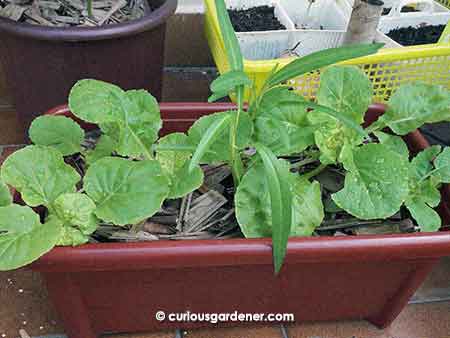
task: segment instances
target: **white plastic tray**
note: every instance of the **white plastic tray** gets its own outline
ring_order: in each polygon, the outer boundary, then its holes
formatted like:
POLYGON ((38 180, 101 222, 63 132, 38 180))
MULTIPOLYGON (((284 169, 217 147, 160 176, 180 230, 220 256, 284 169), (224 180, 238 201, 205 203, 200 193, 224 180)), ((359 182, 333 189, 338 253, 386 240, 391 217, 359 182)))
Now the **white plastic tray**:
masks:
POLYGON ((244 57, 249 60, 272 59, 278 58, 286 51, 298 45, 294 51, 296 55, 303 56, 319 50, 340 46, 346 30, 349 18, 346 18, 344 11, 345 0, 317 0, 309 6, 310 2, 306 0, 226 0, 227 9, 245 9, 257 6, 267 5, 275 8, 275 15, 282 24, 286 26, 287 30, 249 32, 236 32, 244 57))

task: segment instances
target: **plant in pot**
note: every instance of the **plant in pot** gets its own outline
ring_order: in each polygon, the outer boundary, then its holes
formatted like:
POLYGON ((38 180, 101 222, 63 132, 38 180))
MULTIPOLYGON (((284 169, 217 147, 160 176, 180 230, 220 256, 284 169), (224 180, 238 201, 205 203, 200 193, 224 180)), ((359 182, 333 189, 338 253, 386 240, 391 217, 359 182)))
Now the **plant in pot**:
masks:
POLYGON ((1 169, 0 246, 0 270, 12 269, 28 264, 41 257, 32 267, 45 274, 50 293, 71 338, 92 338, 103 332, 129 332, 178 326, 191 327, 209 324, 196 322, 184 323, 158 322, 154 314, 159 310, 170 312, 293 312, 297 321, 354 318, 366 318, 380 326, 389 325, 439 258, 450 253, 450 236, 447 232, 433 233, 441 227, 441 218, 433 209, 440 201, 439 186, 450 181, 449 148, 431 147, 417 154, 409 153, 425 146, 415 129, 425 123, 449 119, 450 93, 442 87, 423 84, 406 84, 391 97, 385 114, 369 126, 361 127, 365 115, 372 123, 381 108, 369 108, 372 93, 371 84, 358 68, 334 66, 323 70, 317 101, 307 101, 283 84, 291 78, 342 60, 375 52, 381 45, 354 46, 324 51, 295 61, 280 70, 275 69, 261 92, 255 93, 246 110, 242 101, 244 86, 251 87, 251 82, 242 71, 242 59, 222 0, 217 6, 232 69, 213 82, 211 101, 234 92, 238 100, 238 105, 186 107, 161 105, 162 120, 156 99, 144 90, 124 90, 112 84, 96 80, 81 80, 72 88, 69 98, 70 113, 65 109, 36 118, 28 131, 34 144, 17 151, 6 159, 1 169), (184 219, 184 224, 157 224, 170 208, 190 209, 185 202, 198 211, 208 194, 202 165, 215 166, 221 163, 233 173, 222 194, 229 196, 215 225, 198 222, 203 232, 184 219), (424 232, 411 234, 359 236, 330 236, 337 228, 347 232, 362 225, 424 232), (128 230, 151 243, 96 243, 105 227, 128 230), (234 213, 238 227, 247 238, 220 239, 231 224, 222 224, 223 215, 234 213), (196 238, 191 231, 212 233, 209 240, 164 241, 168 233, 176 232, 172 238, 196 238), (85 131, 93 128, 94 123, 101 134, 94 148, 86 146, 85 131), (7 186, 13 187, 26 205, 13 204, 7 186), (187 120, 194 123, 189 128, 179 125, 187 120), (204 114, 189 115, 195 108, 204 114), (192 202, 185 196, 198 194, 192 202), (157 140, 163 121, 163 136, 157 140))
POLYGON ((161 95, 165 29, 167 19, 175 12, 177 0, 145 0, 106 2, 93 0, 83 1, 42 1, 36 0, 22 1, 20 6, 15 2, 5 0, 0 2, 0 44, 2 52, 0 60, 5 74, 5 79, 16 109, 23 124, 24 137, 32 119, 41 112, 65 101, 70 89, 77 80, 88 77, 116 83, 125 88, 144 88, 150 91, 159 99, 161 95))

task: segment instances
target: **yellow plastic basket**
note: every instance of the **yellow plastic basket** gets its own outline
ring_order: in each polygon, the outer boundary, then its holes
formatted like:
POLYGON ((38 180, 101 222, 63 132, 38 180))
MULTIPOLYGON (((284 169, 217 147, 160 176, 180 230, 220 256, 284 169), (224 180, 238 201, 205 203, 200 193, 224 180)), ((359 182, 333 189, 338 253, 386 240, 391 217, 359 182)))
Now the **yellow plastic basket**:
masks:
POLYGON ((450 9, 450 0, 435 0, 438 2, 450 9))
MULTIPOLYGON (((441 39, 442 43, 410 47, 392 48, 384 48, 376 54, 347 61, 339 64, 355 65, 361 67, 372 81, 374 88, 374 102, 382 102, 388 100, 392 92, 405 82, 418 81, 442 85, 450 89, 450 46, 449 39, 444 39, 445 34, 450 35, 449 23, 441 39)), ((214 0, 205 0, 206 7, 205 20, 205 32, 214 60, 221 74, 229 70, 223 42, 219 27, 214 0)), ((291 62, 295 58, 283 58, 285 59, 261 60, 244 60, 244 69, 248 76, 252 79, 257 90, 260 89, 272 69, 276 66, 280 68, 291 62)), ((290 84, 305 97, 311 98, 315 96, 320 80, 320 70, 292 80, 290 84)), ((245 99, 249 99, 249 93, 246 93, 245 99)))

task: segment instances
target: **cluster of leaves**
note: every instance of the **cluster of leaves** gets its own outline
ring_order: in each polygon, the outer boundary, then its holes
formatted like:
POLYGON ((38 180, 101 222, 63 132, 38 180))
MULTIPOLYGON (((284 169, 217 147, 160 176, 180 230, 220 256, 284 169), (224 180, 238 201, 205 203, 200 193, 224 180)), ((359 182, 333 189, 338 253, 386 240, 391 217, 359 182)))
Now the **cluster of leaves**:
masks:
POLYGON ((196 121, 187 132, 170 134, 158 140, 158 133, 162 125, 157 101, 144 90, 125 91, 114 85, 95 80, 81 80, 72 89, 69 99, 70 110, 81 120, 99 125, 102 134, 95 150, 84 151, 81 146, 85 134, 76 122, 63 116, 43 116, 36 119, 30 127, 30 137, 34 144, 16 152, 5 161, 1 170, 0 199, 0 270, 14 269, 33 261, 56 245, 78 245, 86 242, 100 221, 120 225, 136 224, 153 215, 167 198, 178 198, 198 188, 204 182, 200 164, 226 163, 231 167, 236 188, 235 201, 236 216, 245 237, 272 237, 275 272, 280 270, 285 256, 288 236, 309 236, 325 217, 320 184, 312 179, 328 165, 341 165, 346 171, 344 188, 331 196, 338 207, 361 219, 388 218, 405 205, 424 231, 436 231, 442 221, 433 209, 439 202, 439 184, 450 182, 450 149, 433 146, 410 159, 407 147, 401 137, 425 123, 450 120, 450 93, 442 87, 424 84, 407 84, 396 91, 389 101, 387 113, 365 131, 361 126, 372 97, 372 85, 363 72, 356 67, 332 66, 322 71, 316 102, 307 101, 284 84, 290 79, 337 62, 374 53, 380 48, 379 44, 350 46, 322 51, 294 61, 280 70, 274 69, 262 88, 256 89, 243 70, 242 56, 223 1, 216 0, 217 12, 231 70, 212 82, 212 101, 232 93, 237 97, 237 109, 205 116, 196 121), (317 147, 320 166, 302 175, 294 174, 283 156, 304 153, 308 162, 308 151, 317 147), (88 167, 82 180, 76 170, 66 163, 64 156, 81 153, 88 167), (28 206, 12 204, 7 185, 14 187, 28 206), (243 108, 243 90, 254 92, 247 110, 243 108), (32 207, 45 206, 48 212, 42 221, 32 207), (382 132, 388 126, 396 135, 382 132), (249 155, 248 148, 256 150, 255 155, 249 155))

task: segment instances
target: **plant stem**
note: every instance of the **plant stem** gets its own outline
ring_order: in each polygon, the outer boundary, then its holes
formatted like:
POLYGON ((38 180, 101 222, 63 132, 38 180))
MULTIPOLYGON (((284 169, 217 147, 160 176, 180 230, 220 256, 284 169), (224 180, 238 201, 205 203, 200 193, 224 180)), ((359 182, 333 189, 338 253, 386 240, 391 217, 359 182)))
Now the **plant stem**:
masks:
POLYGON ((88 16, 92 18, 93 16, 93 0, 87 0, 87 6, 88 16))
POLYGON ((376 121, 373 123, 364 130, 368 133, 366 134, 370 134, 374 132, 384 128, 385 126, 386 125, 378 121, 376 121))
POLYGON ((239 125, 239 121, 240 115, 243 109, 243 91, 244 89, 242 85, 236 92, 237 94, 238 109, 230 132, 230 143, 231 165, 232 173, 235 186, 237 188, 240 182, 241 178, 243 174, 243 164, 238 151, 237 144, 237 130, 239 125))
POLYGON ((294 169, 299 168, 305 165, 313 163, 319 160, 320 153, 318 152, 315 153, 311 153, 309 157, 304 158, 304 159, 297 162, 292 163, 291 165, 291 169, 294 169))
POLYGON ((304 177, 302 178, 309 179, 317 175, 325 169, 328 166, 324 164, 320 164, 318 167, 307 173, 301 176, 304 177))
POLYGON ((425 180, 435 173, 436 172, 440 170, 442 168, 436 168, 432 170, 422 177, 419 181, 419 183, 423 182, 425 180))

